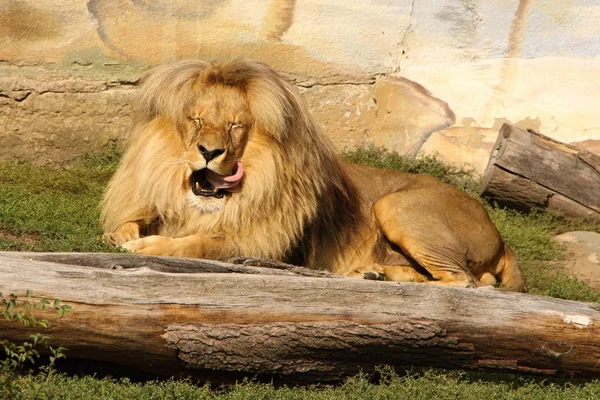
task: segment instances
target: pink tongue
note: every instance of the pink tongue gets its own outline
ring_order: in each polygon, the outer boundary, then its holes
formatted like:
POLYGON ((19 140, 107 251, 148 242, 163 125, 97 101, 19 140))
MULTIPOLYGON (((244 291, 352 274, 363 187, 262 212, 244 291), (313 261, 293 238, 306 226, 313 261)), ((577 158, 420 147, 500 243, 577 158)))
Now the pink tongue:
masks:
POLYGON ((207 180, 217 189, 225 189, 231 192, 235 192, 240 190, 239 185, 243 176, 244 172, 242 162, 238 161, 234 170, 234 174, 230 176, 222 176, 210 170, 207 170, 206 175, 207 180))

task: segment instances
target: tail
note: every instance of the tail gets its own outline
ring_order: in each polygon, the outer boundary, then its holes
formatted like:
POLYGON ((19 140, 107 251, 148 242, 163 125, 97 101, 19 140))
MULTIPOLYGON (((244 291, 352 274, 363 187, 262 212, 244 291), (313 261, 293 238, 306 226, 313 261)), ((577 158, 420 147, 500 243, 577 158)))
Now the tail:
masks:
POLYGON ((503 285, 502 289, 517 292, 526 292, 527 290, 523 274, 515 255, 506 242, 504 245, 504 255, 500 262, 504 262, 504 266, 501 275, 501 281, 503 285))

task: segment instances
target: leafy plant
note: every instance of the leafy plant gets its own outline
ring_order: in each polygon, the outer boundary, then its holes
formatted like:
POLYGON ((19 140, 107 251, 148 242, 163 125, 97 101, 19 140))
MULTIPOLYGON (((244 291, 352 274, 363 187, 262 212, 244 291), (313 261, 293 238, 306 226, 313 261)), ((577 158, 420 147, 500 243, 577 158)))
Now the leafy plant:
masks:
MULTIPOLYGON (((0 340, 0 346, 4 351, 5 357, 0 364, 0 383, 5 399, 12 392, 19 389, 19 382, 16 378, 16 372, 24 368, 27 363, 34 364, 40 355, 37 349, 41 346, 50 353, 49 362, 43 369, 46 375, 47 382, 53 372, 56 361, 60 358, 65 358, 66 347, 54 347, 50 345, 51 336, 35 333, 28 336, 29 340, 19 344, 6 340, 0 340)), ((27 290, 25 298, 21 300, 12 293, 5 297, 0 291, 0 313, 5 321, 17 321, 27 328, 47 328, 47 320, 36 318, 34 310, 46 311, 51 308, 56 311, 59 317, 63 317, 71 310, 71 306, 62 303, 58 298, 52 302, 44 298, 34 301, 32 297, 34 292, 27 290)))

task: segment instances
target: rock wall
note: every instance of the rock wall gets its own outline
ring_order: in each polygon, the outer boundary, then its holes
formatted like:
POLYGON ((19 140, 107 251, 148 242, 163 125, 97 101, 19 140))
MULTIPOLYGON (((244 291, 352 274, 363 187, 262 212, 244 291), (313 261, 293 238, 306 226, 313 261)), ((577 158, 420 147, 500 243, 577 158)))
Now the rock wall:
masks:
POLYGON ((564 142, 579 142, 592 150, 600 146, 600 78, 600 4, 594 0, 399 0, 392 1, 292 0, 55 0, 50 2, 31 0, 0 0, 0 144, 0 159, 28 159, 40 164, 61 163, 127 136, 129 125, 129 108, 136 83, 143 72, 154 65, 182 59, 223 60, 242 55, 266 61, 300 86, 319 122, 340 149, 370 142, 409 154, 421 151, 434 152, 458 164, 467 163, 483 171, 500 125, 505 121, 536 130, 564 142))

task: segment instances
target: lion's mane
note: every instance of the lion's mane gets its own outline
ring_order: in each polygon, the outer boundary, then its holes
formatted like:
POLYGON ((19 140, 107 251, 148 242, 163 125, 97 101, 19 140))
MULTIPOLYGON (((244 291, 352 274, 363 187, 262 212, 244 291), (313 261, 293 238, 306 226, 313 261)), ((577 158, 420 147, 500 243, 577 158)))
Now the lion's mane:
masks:
POLYGON ((109 185, 102 203, 101 221, 106 232, 110 232, 126 222, 135 221, 146 227, 146 234, 180 237, 195 234, 224 237, 231 242, 235 251, 222 257, 249 256, 288 259, 314 267, 319 253, 332 246, 345 247, 352 239, 353 227, 363 224, 359 193, 344 173, 331 143, 320 131, 296 87, 285 80, 264 63, 248 60, 236 60, 223 64, 186 61, 156 69, 145 78, 136 104, 133 127, 127 148, 120 165, 109 185), (248 105, 253 119, 248 142, 242 160, 245 167, 243 189, 231 196, 223 209, 212 213, 204 213, 190 205, 185 184, 191 173, 184 154, 185 145, 181 130, 190 107, 203 87, 220 85, 238 88, 248 105))

